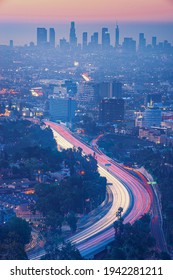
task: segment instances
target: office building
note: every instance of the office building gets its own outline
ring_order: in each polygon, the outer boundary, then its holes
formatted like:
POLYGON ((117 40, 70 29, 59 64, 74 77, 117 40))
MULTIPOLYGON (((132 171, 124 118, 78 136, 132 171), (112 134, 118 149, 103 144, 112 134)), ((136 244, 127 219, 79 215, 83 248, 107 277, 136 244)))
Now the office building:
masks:
POLYGON ((161 114, 161 110, 158 108, 154 107, 150 107, 146 109, 143 114, 142 126, 146 128, 149 128, 153 126, 159 127, 161 124, 162 119, 161 114))
POLYGON ((77 47, 77 40, 75 28, 75 22, 71 22, 70 33, 70 39, 69 37, 70 41, 69 39, 70 43, 70 47, 73 48, 77 47))
POLYGON ((158 37, 154 36, 152 38, 152 47, 155 49, 157 45, 157 38, 158 37))
POLYGON ((10 48, 13 48, 14 45, 13 40, 10 40, 9 44, 10 48))
POLYGON ((37 28, 37 46, 39 47, 43 47, 47 46, 47 30, 44 28, 37 28))
POLYGON ((54 28, 50 28, 49 31, 49 45, 51 48, 55 48, 55 29, 54 28))
POLYGON ((108 32, 108 28, 104 28, 106 27, 102 28, 102 48, 105 49, 109 48, 110 46, 110 33, 108 32))
POLYGON ((124 100, 122 99, 110 98, 106 98, 101 100, 99 111, 99 119, 101 123, 113 123, 117 122, 125 120, 124 119, 124 100))
POLYGON ((83 50, 86 50, 88 43, 88 33, 87 32, 83 32, 82 41, 82 46, 83 50))
POLYGON ((76 102, 75 100, 71 98, 67 98, 51 97, 50 100, 50 115, 52 120, 66 122, 72 122, 75 115, 76 107, 76 102))
POLYGON ((113 96, 111 95, 112 91, 112 87, 110 82, 105 81, 94 85, 94 91, 95 99, 98 103, 99 102, 103 99, 105 98, 109 98, 113 96))
POLYGON ((119 39, 119 27, 120 26, 116 25, 115 34, 115 47, 118 48, 120 44, 119 39))
POLYGON ((122 83, 115 81, 113 81, 112 84, 112 97, 116 97, 114 98, 121 99, 122 97, 122 83))
POLYGON ((138 50, 140 51, 144 51, 146 47, 146 40, 144 36, 144 33, 140 33, 139 36, 139 43, 138 50))
POLYGON ((100 102, 101 99, 108 98, 114 98, 121 99, 122 97, 122 83, 119 82, 115 80, 113 82, 105 81, 94 85, 95 99, 96 101, 100 102))
POLYGON ((85 106, 90 103, 90 104, 92 103, 93 105, 94 101, 94 92, 93 83, 89 81, 84 81, 81 83, 80 84, 78 88, 78 92, 77 97, 80 104, 84 104, 84 106, 85 106))
POLYGON ((63 85, 66 89, 69 96, 71 97, 75 96, 75 95, 77 92, 77 83, 72 81, 73 80, 65 80, 64 85, 63 85))
POLYGON ((136 41, 129 37, 125 37, 122 45, 122 48, 125 53, 135 53, 136 51, 136 41))
POLYGON ((92 36, 91 37, 91 41, 90 46, 95 49, 98 48, 98 35, 99 37, 98 32, 94 32, 92 36))
POLYGON ((171 43, 170 43, 166 40, 164 40, 163 45, 164 50, 171 50, 171 43))
POLYGON ((69 44, 65 38, 61 38, 63 39, 60 39, 60 49, 63 51, 65 51, 69 50, 69 44))

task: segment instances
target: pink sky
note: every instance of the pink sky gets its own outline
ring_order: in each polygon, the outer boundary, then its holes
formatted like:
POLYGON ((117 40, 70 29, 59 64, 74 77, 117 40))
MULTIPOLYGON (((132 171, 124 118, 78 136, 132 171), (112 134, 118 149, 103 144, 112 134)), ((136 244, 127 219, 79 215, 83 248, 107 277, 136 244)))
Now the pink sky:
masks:
POLYGON ((43 21, 76 20, 80 21, 81 20, 87 21, 88 20, 98 20, 115 21, 116 19, 119 21, 128 20, 133 21, 137 20, 142 21, 173 21, 173 0, 103 0, 87 0, 85 1, 79 0, 10 0, 0 0, 0 20, 3 21, 37 21, 43 21))

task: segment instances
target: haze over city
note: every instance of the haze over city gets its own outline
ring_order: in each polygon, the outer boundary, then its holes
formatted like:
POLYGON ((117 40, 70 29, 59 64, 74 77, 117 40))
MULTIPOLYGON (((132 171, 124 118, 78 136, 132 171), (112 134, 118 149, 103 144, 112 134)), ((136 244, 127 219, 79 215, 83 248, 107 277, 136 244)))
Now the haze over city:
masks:
POLYGON ((81 35, 84 30, 90 33, 94 31, 100 31, 102 26, 107 25, 112 31, 117 21, 119 23, 122 37, 131 36, 135 39, 137 38, 139 32, 144 32, 148 41, 151 42, 151 37, 155 35, 161 40, 167 39, 171 42, 173 42, 172 34, 171 30, 173 29, 172 17, 173 13, 173 2, 169 0, 140 1, 136 0, 129 1, 127 0, 115 0, 94 1, 90 0, 84 3, 80 0, 70 1, 66 0, 54 1, 56 0, 44 1, 41 0, 37 1, 7 0, 2 0, 0 3, 0 44, 6 44, 11 39, 13 39, 15 45, 23 45, 32 41, 36 42, 36 35, 35 31, 38 26, 54 27, 57 32, 57 37, 58 41, 62 37, 68 38, 69 24, 70 21, 75 20, 77 25, 77 34, 80 42, 81 40, 81 35))

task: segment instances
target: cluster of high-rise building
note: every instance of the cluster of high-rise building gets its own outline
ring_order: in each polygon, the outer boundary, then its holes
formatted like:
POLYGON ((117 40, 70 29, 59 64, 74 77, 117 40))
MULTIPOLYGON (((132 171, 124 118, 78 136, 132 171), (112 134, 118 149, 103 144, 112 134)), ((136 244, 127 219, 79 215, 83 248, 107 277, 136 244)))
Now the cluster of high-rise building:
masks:
MULTIPOLYGON (((122 51, 127 52, 136 52, 136 50, 142 52, 148 49, 149 50, 153 49, 155 50, 166 49, 168 50, 172 48, 171 44, 166 40, 163 42, 157 42, 157 37, 155 36, 152 37, 152 44, 147 45, 146 39, 144 33, 139 33, 139 38, 138 43, 131 37, 125 37, 120 45, 120 30, 118 24, 116 24, 115 31, 114 42, 111 46, 111 35, 107 27, 103 27, 101 33, 101 38, 99 38, 99 32, 94 32, 91 36, 91 38, 89 38, 88 32, 83 32, 82 37, 82 43, 78 43, 78 39, 76 34, 75 21, 71 22, 69 37, 69 41, 64 38, 60 39, 59 43, 59 47, 63 50, 74 49, 78 48, 84 50, 108 50, 112 48, 115 48, 122 51)), ((37 47, 44 47, 48 46, 52 47, 56 47, 58 44, 56 44, 56 36, 54 27, 49 29, 49 40, 48 35, 47 29, 42 27, 43 28, 37 28, 37 47)))
POLYGON ((50 115, 52 119, 61 121, 66 122, 72 122, 75 116, 75 112, 77 107, 77 103, 87 107, 87 104, 92 104, 96 106, 98 105, 99 111, 98 117, 98 121, 103 124, 108 123, 118 122, 124 120, 124 106, 125 102, 122 98, 122 83, 115 80, 111 82, 107 81, 96 83, 89 81, 85 81, 80 85, 78 94, 72 97, 68 94, 57 93, 50 97, 50 115))
POLYGON ((40 47, 47 47, 47 46, 55 48, 55 30, 54 28, 50 28, 49 31, 49 39, 48 41, 48 36, 47 32, 48 33, 46 28, 37 28, 37 46, 40 47))
MULTIPOLYGON (((51 47, 55 48, 56 44, 56 37, 55 30, 54 28, 50 28, 49 31, 49 40, 48 37, 48 32, 46 28, 42 27, 43 28, 37 28, 37 46, 40 47, 51 47)), ((67 42, 64 38, 60 40, 60 46, 61 48, 65 48, 65 47, 69 46, 72 48, 76 48, 77 46, 77 39, 75 27, 75 22, 71 22, 70 32, 69 37, 69 42, 67 42)))
MULTIPOLYGON (((48 29, 43 27, 37 27, 37 46, 33 45, 13 48, 13 41, 10 42, 10 47, 1 45, 1 81, 0 92, 1 96, 0 117, 44 117, 57 121, 61 121, 69 123, 81 121, 85 114, 92 118, 95 122, 106 127, 112 127, 119 132, 121 128, 124 133, 131 133, 132 130, 141 132, 140 137, 145 137, 158 143, 158 134, 166 130, 159 130, 163 122, 162 114, 173 110, 172 98, 173 94, 172 65, 172 47, 168 42, 158 43, 157 37, 153 37, 151 45, 147 45, 147 41, 144 33, 140 33, 138 43, 131 36, 120 40, 121 34, 117 23, 113 34, 110 33, 108 27, 103 27, 101 32, 92 31, 91 37, 87 31, 82 33, 82 39, 80 43, 76 30, 75 22, 71 22, 68 39, 62 38, 58 45, 56 30, 52 27, 48 29), (162 44, 163 51, 144 52, 149 49, 158 50, 162 44), (114 36, 114 44, 112 39, 110 35, 114 36), (131 55, 123 55, 128 52, 131 55)), ((169 116, 169 120, 164 120, 164 126, 172 129, 172 120, 169 116)))
MULTIPOLYGON (((50 28, 49 31, 49 41, 48 38, 48 33, 46 28, 42 27, 43 28, 37 28, 37 46, 40 47, 44 47, 48 46, 55 47, 55 39, 56 37, 54 28, 50 28)), ((71 22, 69 37, 69 41, 68 41, 64 38, 60 40, 60 48, 70 47, 71 48, 75 48, 78 46, 78 42, 76 34, 75 23, 76 22, 71 22)), ((82 48, 85 49, 88 47, 92 47, 95 48, 99 47, 99 34, 98 32, 94 32, 91 36, 91 38, 90 43, 88 39, 88 34, 87 32, 83 32, 82 37, 82 48)), ((111 46, 110 39, 110 34, 107 27, 103 27, 102 29, 102 33, 101 44, 102 48, 105 49, 111 46)), ((117 24, 116 31, 116 44, 118 47, 119 43, 119 28, 117 24)))

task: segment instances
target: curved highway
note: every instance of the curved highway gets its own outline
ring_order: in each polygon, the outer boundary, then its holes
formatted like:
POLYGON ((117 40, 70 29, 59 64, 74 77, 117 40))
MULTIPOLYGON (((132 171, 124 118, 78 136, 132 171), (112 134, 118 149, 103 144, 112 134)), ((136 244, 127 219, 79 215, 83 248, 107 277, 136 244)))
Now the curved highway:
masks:
POLYGON ((48 121, 44 122, 51 128, 58 145, 65 149, 76 147, 76 148, 80 147, 86 155, 95 153, 98 164, 98 170, 101 175, 107 178, 107 182, 112 184, 107 187, 109 194, 111 191, 113 197, 111 206, 104 216, 100 215, 100 219, 98 216, 98 221, 93 220, 93 224, 68 239, 77 246, 82 256, 89 258, 102 249, 111 241, 114 239, 114 232, 113 223, 116 219, 116 213, 119 207, 123 208, 124 223, 132 223, 150 210, 151 203, 151 199, 147 191, 140 180, 139 180, 125 169, 101 152, 95 148, 91 148, 84 143, 75 138, 67 128, 61 125, 48 121))

